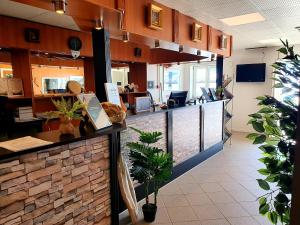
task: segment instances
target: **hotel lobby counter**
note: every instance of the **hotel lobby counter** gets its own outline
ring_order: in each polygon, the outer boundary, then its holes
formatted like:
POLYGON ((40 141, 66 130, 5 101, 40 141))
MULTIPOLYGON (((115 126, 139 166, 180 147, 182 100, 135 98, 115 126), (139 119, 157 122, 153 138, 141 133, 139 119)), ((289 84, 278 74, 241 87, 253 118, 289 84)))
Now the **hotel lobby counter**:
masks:
POLYGON ((54 131, 39 133, 34 137, 53 142, 53 144, 14 153, 7 150, 1 149, 0 164, 0 224, 43 224, 47 225, 54 224, 102 224, 104 225, 115 224, 118 218, 118 211, 115 210, 116 206, 116 194, 117 190, 116 179, 117 157, 119 149, 119 132, 127 128, 125 125, 114 126, 98 131, 92 131, 82 135, 77 128, 74 137, 64 138, 60 138, 60 131, 54 131))
MULTIPOLYGON (((9 159, 13 157, 18 156, 29 153, 34 152, 40 151, 46 149, 55 148, 55 147, 74 143, 80 141, 82 141, 102 136, 122 131, 122 130, 126 129, 126 125, 125 123, 121 125, 114 125, 110 127, 102 129, 98 131, 95 131, 91 129, 87 130, 83 132, 80 131, 79 128, 75 128, 75 132, 74 135, 68 136, 70 135, 61 135, 59 131, 57 130, 50 131, 37 133, 32 137, 34 137, 45 141, 52 142, 51 144, 33 148, 28 149, 15 152, 2 148, 0 148, 0 163, 5 160, 9 159)), ((14 139, 6 139, 1 141, 7 141, 12 140, 14 139)))
MULTIPOLYGON (((223 149, 223 133, 224 111, 225 100, 206 103, 168 109, 159 109, 154 112, 145 112, 135 115, 128 115, 126 121, 127 129, 120 132, 120 136, 121 152, 124 157, 127 164, 130 165, 129 155, 130 149, 126 146, 127 142, 138 141, 140 136, 133 130, 129 128, 132 127, 145 131, 157 131, 162 133, 161 138, 156 142, 154 146, 164 150, 172 156, 173 162, 173 175, 172 179, 177 177, 217 152, 223 149)), ((143 197, 142 192, 137 191, 137 196, 139 200, 143 197)))

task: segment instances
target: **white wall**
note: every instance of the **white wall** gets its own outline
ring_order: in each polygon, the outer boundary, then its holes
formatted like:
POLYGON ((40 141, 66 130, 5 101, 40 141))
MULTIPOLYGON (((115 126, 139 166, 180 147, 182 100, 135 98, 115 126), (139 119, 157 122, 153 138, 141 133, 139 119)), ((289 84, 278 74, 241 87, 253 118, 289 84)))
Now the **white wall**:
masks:
MULTIPOLYGON (((233 131, 248 132, 252 132, 252 128, 247 123, 249 119, 248 115, 257 111, 258 111, 257 101, 255 98, 262 95, 273 95, 272 85, 273 81, 270 79, 273 71, 271 65, 278 59, 280 55, 277 51, 278 47, 270 48, 258 50, 241 50, 233 51, 232 57, 228 58, 224 60, 224 74, 230 76, 234 77, 232 84, 229 89, 233 88, 233 92, 234 98, 232 102, 233 110, 232 129, 233 131), (244 83, 235 83, 236 64, 247 64, 249 63, 267 63, 266 77, 266 81, 263 83, 250 82, 244 83)), ((295 49, 300 49, 300 46, 296 46, 295 49)))

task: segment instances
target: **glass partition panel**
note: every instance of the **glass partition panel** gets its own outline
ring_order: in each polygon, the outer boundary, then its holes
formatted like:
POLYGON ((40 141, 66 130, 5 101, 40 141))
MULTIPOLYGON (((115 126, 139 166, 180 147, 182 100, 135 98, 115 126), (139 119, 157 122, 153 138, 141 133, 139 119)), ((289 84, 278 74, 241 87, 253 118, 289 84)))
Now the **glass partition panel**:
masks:
POLYGON ((61 67, 57 66, 37 65, 32 65, 32 74, 34 94, 37 95, 45 94, 62 93, 66 93, 66 85, 69 80, 74 80, 80 83, 83 88, 84 86, 84 71, 83 67, 61 67))

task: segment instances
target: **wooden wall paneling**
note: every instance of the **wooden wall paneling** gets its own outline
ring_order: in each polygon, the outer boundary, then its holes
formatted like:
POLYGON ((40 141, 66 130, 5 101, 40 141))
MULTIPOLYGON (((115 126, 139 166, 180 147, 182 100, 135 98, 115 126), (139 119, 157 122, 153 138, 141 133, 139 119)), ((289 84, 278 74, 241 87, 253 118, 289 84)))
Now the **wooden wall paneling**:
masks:
POLYGON ((123 41, 114 39, 111 39, 111 48, 110 48, 112 60, 116 61, 131 62, 148 62, 150 57, 150 49, 148 46, 131 42, 124 43, 123 41), (136 57, 134 54, 134 49, 139 47, 142 51, 142 53, 141 57, 136 57))
POLYGON ((27 50, 16 50, 14 49, 11 56, 13 73, 15 78, 21 78, 23 83, 24 95, 24 97, 29 97, 30 99, 33 95, 32 78, 31 69, 30 52, 27 50))
POLYGON ((137 84, 139 87, 139 91, 142 92, 147 91, 147 64, 145 63, 130 63, 129 66, 129 71, 128 82, 131 83, 137 84))
POLYGON ((85 91, 90 92, 95 92, 96 88, 95 87, 95 79, 94 64, 93 58, 85 58, 84 61, 84 73, 85 87, 85 91))
MULTIPOLYGON (((103 7, 111 9, 117 9, 117 2, 114 0, 82 0, 86 2, 87 2, 103 7)), ((79 1, 77 0, 72 0, 75 1, 79 1)))
POLYGON ((178 42, 183 45, 189 46, 197 49, 206 50, 208 49, 208 26, 205 24, 198 21, 197 21, 191 17, 187 16, 183 14, 179 13, 179 21, 178 19, 179 27, 179 38, 178 42), (202 26, 202 40, 197 42, 193 41, 192 38, 192 27, 194 22, 202 26))
POLYGON ((42 65, 57 66, 74 67, 82 67, 84 66, 84 62, 82 59, 78 59, 74 60, 70 58, 71 59, 62 59, 51 57, 40 57, 33 55, 31 55, 31 64, 42 65))
POLYGON ((172 35, 173 33, 172 41, 178 43, 179 43, 179 16, 180 13, 176 10, 173 9, 172 11, 173 23, 173 28, 172 35))
POLYGON ((52 53, 56 53, 70 55, 70 50, 68 46, 68 39, 72 36, 76 36, 80 38, 83 45, 81 51, 81 55, 91 57, 92 55, 92 38, 91 33, 79 32, 47 25, 30 22, 24 20, 18 19, 2 16, 0 16, 0 33, 5 34, 0 36, 0 46, 8 48, 16 48, 29 49, 35 51, 39 51, 52 53), (32 43, 26 42, 24 36, 24 32, 25 28, 34 28, 40 30, 40 43, 32 43))
POLYGON ((5 52, 0 50, 0 62, 11 63, 11 54, 9 52, 5 52))
POLYGON ((150 65, 151 64, 156 64, 167 63, 182 62, 197 61, 203 59, 204 59, 204 57, 186 53, 180 53, 177 51, 173 51, 165 49, 155 48, 157 49, 151 49, 150 65))
POLYGON ((227 49, 222 50, 221 48, 220 50, 219 39, 222 34, 224 34, 222 31, 217 30, 211 27, 209 27, 209 46, 208 50, 212 52, 216 53, 225 57, 227 57, 231 56, 231 44, 232 46, 231 40, 232 40, 230 35, 225 34, 226 35, 228 36, 228 44, 227 49))
POLYGON ((160 4, 155 2, 151 0, 126 0, 126 20, 127 25, 126 29, 128 32, 141 35, 155 39, 165 40, 171 42, 173 38, 173 22, 172 9, 160 4), (148 13, 147 10, 150 3, 153 3, 163 9, 162 16, 163 26, 162 30, 157 30, 149 28, 147 24, 147 17, 148 13))

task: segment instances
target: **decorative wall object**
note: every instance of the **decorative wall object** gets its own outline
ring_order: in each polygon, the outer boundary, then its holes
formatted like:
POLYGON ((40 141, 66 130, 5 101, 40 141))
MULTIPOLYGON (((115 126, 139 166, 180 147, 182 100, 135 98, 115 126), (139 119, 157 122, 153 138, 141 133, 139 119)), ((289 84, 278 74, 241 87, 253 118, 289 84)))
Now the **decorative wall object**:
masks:
POLYGON ((22 79, 18 78, 1 78, 0 81, 0 95, 15 96, 24 96, 24 93, 22 79))
POLYGON ((193 23, 192 28, 192 40, 196 42, 201 41, 202 39, 202 27, 201 25, 197 23, 193 23))
POLYGON ((33 28, 26 28, 25 31, 25 39, 27 42, 38 43, 40 42, 40 30, 33 28))
POLYGON ((148 81, 147 84, 147 89, 153 89, 154 87, 154 81, 148 81))
POLYGON ((162 30, 162 8, 159 7, 153 4, 150 4, 148 8, 148 26, 153 29, 162 30))
POLYGON ((221 35, 220 38, 220 49, 224 50, 227 49, 228 41, 228 37, 225 35, 221 35))

